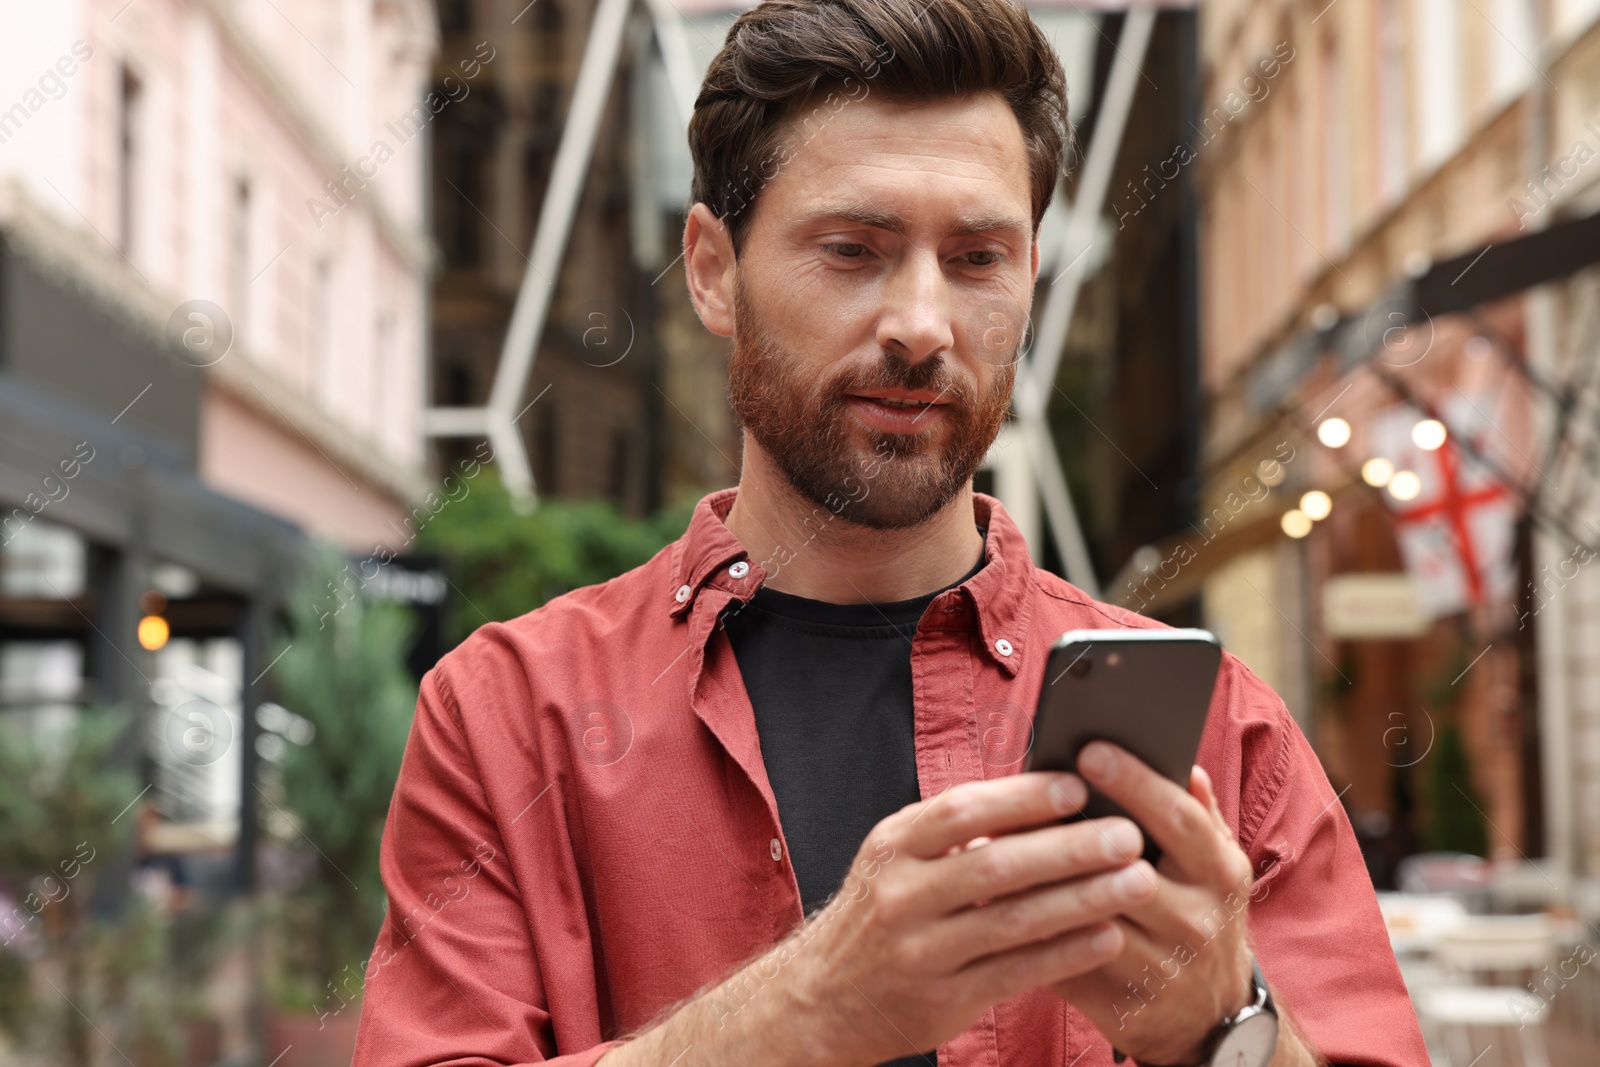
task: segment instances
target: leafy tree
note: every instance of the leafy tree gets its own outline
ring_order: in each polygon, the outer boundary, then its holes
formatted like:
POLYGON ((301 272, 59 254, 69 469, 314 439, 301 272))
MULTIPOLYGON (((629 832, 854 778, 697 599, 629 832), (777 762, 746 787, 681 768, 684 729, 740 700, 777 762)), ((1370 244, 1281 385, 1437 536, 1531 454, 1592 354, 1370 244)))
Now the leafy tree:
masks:
POLYGON ((279 999, 300 1008, 330 1002, 335 988, 359 992, 363 961, 369 956, 381 924, 386 903, 378 863, 382 832, 418 696, 403 662, 410 621, 402 607, 363 596, 338 557, 331 552, 312 561, 287 606, 281 658, 272 671, 279 704, 311 725, 311 737, 282 747, 277 776, 268 775, 264 815, 294 843, 314 850, 312 875, 282 901, 285 935, 276 983, 279 999), (278 812, 288 813, 293 825, 287 827, 278 812))
POLYGON ((1441 724, 1433 753, 1417 770, 1422 771, 1428 818, 1421 837, 1424 850, 1487 855, 1487 830, 1482 812, 1483 801, 1472 785, 1471 766, 1459 724, 1463 691, 1457 684, 1473 660, 1467 632, 1458 620, 1456 638, 1445 648, 1441 663, 1432 671, 1420 674, 1415 681, 1416 698, 1436 713, 1441 724))
POLYGON ((1450 721, 1441 728, 1435 750, 1427 764, 1427 779, 1430 802, 1430 815, 1423 837, 1425 851, 1459 852, 1487 857, 1487 831, 1481 811, 1482 801, 1471 784, 1469 763, 1459 727, 1450 721))
POLYGON ((684 531, 693 509, 692 503, 666 510, 643 520, 630 519, 609 502, 598 500, 545 500, 531 514, 518 511, 493 468, 487 466, 471 483, 467 495, 444 506, 421 531, 419 543, 446 558, 457 592, 452 614, 452 639, 459 641, 485 622, 507 620, 531 611, 564 592, 610 579, 643 563, 684 531))
POLYGON ((94 1062, 93 1050, 99 1043, 87 1018, 98 1018, 120 1041, 162 1056, 161 1062, 173 1062, 176 1038, 170 1015, 149 999, 150 975, 160 969, 164 946, 160 924, 136 897, 116 916, 96 907, 105 879, 126 874, 119 861, 132 847, 135 819, 123 817, 140 792, 137 775, 110 766, 130 726, 132 716, 117 708, 95 707, 76 711, 64 726, 47 729, 18 715, 0 723, 0 881, 12 896, 0 924, 0 1025, 20 1044, 80 1065, 94 1062))

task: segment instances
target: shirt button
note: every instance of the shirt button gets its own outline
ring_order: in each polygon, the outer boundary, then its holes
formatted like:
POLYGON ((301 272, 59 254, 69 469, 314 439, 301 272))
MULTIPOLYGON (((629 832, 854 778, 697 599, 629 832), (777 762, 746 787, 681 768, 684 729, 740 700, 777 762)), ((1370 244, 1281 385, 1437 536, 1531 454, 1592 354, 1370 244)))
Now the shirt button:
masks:
POLYGON ((1002 638, 995 641, 995 650, 1003 657, 1009 657, 1014 651, 1012 644, 1006 639, 1002 638))
POLYGON ((730 576, 735 579, 740 579, 746 576, 749 572, 749 565, 746 561, 740 561, 736 562, 730 567, 729 572, 730 576))
POLYGON ((692 591, 690 586, 685 584, 678 589, 675 595, 675 600, 680 604, 686 602, 689 598, 692 591))
POLYGON ((769 848, 771 856, 774 861, 780 861, 782 856, 782 845, 777 837, 771 839, 769 848))

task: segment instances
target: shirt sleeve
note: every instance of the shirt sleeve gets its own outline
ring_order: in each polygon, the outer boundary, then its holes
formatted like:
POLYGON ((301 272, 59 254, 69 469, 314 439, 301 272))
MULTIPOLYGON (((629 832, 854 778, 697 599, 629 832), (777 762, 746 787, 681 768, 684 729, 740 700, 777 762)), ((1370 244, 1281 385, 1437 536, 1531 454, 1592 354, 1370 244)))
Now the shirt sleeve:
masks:
MULTIPOLYGON (((353 1067, 481 1067, 544 1063, 566 1067, 589 1067, 621 1041, 601 1041, 595 1020, 572 1019, 564 1031, 590 1034, 576 1049, 557 1056, 555 1031, 535 945, 495 818, 490 810, 442 665, 425 676, 382 839, 380 865, 389 908, 364 974, 363 1000, 353 1067)), ((581 910, 569 920, 583 922, 581 910)))
POLYGON ((1276 693, 1230 654, 1220 678, 1216 698, 1228 712, 1225 720, 1236 734, 1221 752, 1225 779, 1217 781, 1220 801, 1257 873, 1248 902, 1248 933, 1270 987, 1314 1046, 1331 1063, 1359 1067, 1429 1067, 1429 1057, 1350 823, 1312 748, 1276 693), (1229 777, 1237 791, 1231 797, 1223 794, 1229 777))

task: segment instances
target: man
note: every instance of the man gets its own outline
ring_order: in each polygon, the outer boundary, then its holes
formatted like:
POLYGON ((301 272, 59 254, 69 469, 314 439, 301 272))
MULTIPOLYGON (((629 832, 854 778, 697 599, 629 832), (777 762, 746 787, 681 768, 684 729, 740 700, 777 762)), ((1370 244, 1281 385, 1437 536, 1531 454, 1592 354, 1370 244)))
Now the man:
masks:
POLYGON ((390 914, 366 973, 357 1067, 441 1064, 767 1065, 937 1063, 943 1067, 1101 1067, 1127 1055, 1139 1064, 1424 1065, 1428 1062, 1348 821, 1307 743, 1275 694, 1226 655, 1187 790, 1104 744, 1085 749, 1079 776, 1018 772, 1051 641, 1073 627, 1156 627, 1035 568, 1003 507, 971 489, 972 475, 1003 422, 1039 263, 1036 239, 1067 136, 1064 81, 1057 57, 1026 13, 1004 0, 769 0, 739 18, 707 74, 690 131, 696 185, 683 243, 691 297, 704 325, 731 340, 730 397, 745 443, 739 486, 704 498, 683 537, 641 568, 475 634, 427 675, 382 845, 390 914), (1135 817, 1061 823, 1086 799, 1085 778, 1135 817), (1164 850, 1158 869, 1141 860, 1142 827, 1164 850))

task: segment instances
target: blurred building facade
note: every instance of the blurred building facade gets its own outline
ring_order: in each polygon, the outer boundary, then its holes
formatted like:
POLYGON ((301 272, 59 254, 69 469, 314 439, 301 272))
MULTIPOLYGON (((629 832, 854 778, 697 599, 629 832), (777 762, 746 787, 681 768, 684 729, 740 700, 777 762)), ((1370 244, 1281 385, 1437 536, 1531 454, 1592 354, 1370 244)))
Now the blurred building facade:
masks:
POLYGON ((426 128, 437 109, 423 98, 438 38, 429 0, 71 0, 43 5, 8 5, 0 51, 0 450, 0 503, 6 508, 0 629, 0 682, 9 711, 49 718, 87 700, 123 701, 148 711, 142 758, 161 819, 149 847, 214 853, 219 880, 248 879, 256 724, 270 613, 307 534, 365 554, 380 544, 404 552, 415 532, 409 513, 428 488, 423 422, 429 252, 424 194, 426 128))
POLYGON ((1198 596, 1208 623, 1283 695, 1318 747, 1383 885, 1399 857, 1425 849, 1471 851, 1475 831, 1496 859, 1549 858, 1556 873, 1600 875, 1600 688, 1584 648, 1598 617, 1593 575, 1578 570, 1600 538, 1586 525, 1595 458, 1573 443, 1600 354, 1593 227, 1582 222, 1600 203, 1600 13, 1593 0, 1480 5, 1449 0, 1350 0, 1303 4, 1213 0, 1201 11, 1199 108, 1188 134, 1132 194, 1148 195, 1176 170, 1193 167, 1201 185, 1203 374, 1209 412, 1199 524, 1151 550, 1118 584, 1124 603, 1156 610, 1198 596))
MULTIPOLYGON (((607 498, 635 516, 736 480, 739 444, 725 401, 725 342, 702 330, 687 297, 681 264, 675 257, 688 183, 684 125, 668 91, 648 7, 641 3, 631 9, 588 164, 517 423, 540 495, 607 498)), ((459 61, 491 41, 495 57, 470 94, 439 117, 432 142, 431 217, 442 264, 432 294, 433 404, 446 408, 480 407, 488 399, 548 188, 597 10, 593 0, 447 0, 438 6, 442 43, 434 73, 435 92, 460 79, 459 61)), ((721 9, 686 20, 688 42, 703 70, 733 15, 721 9)), ((466 438, 443 438, 440 453, 448 459, 470 447, 466 438)))

